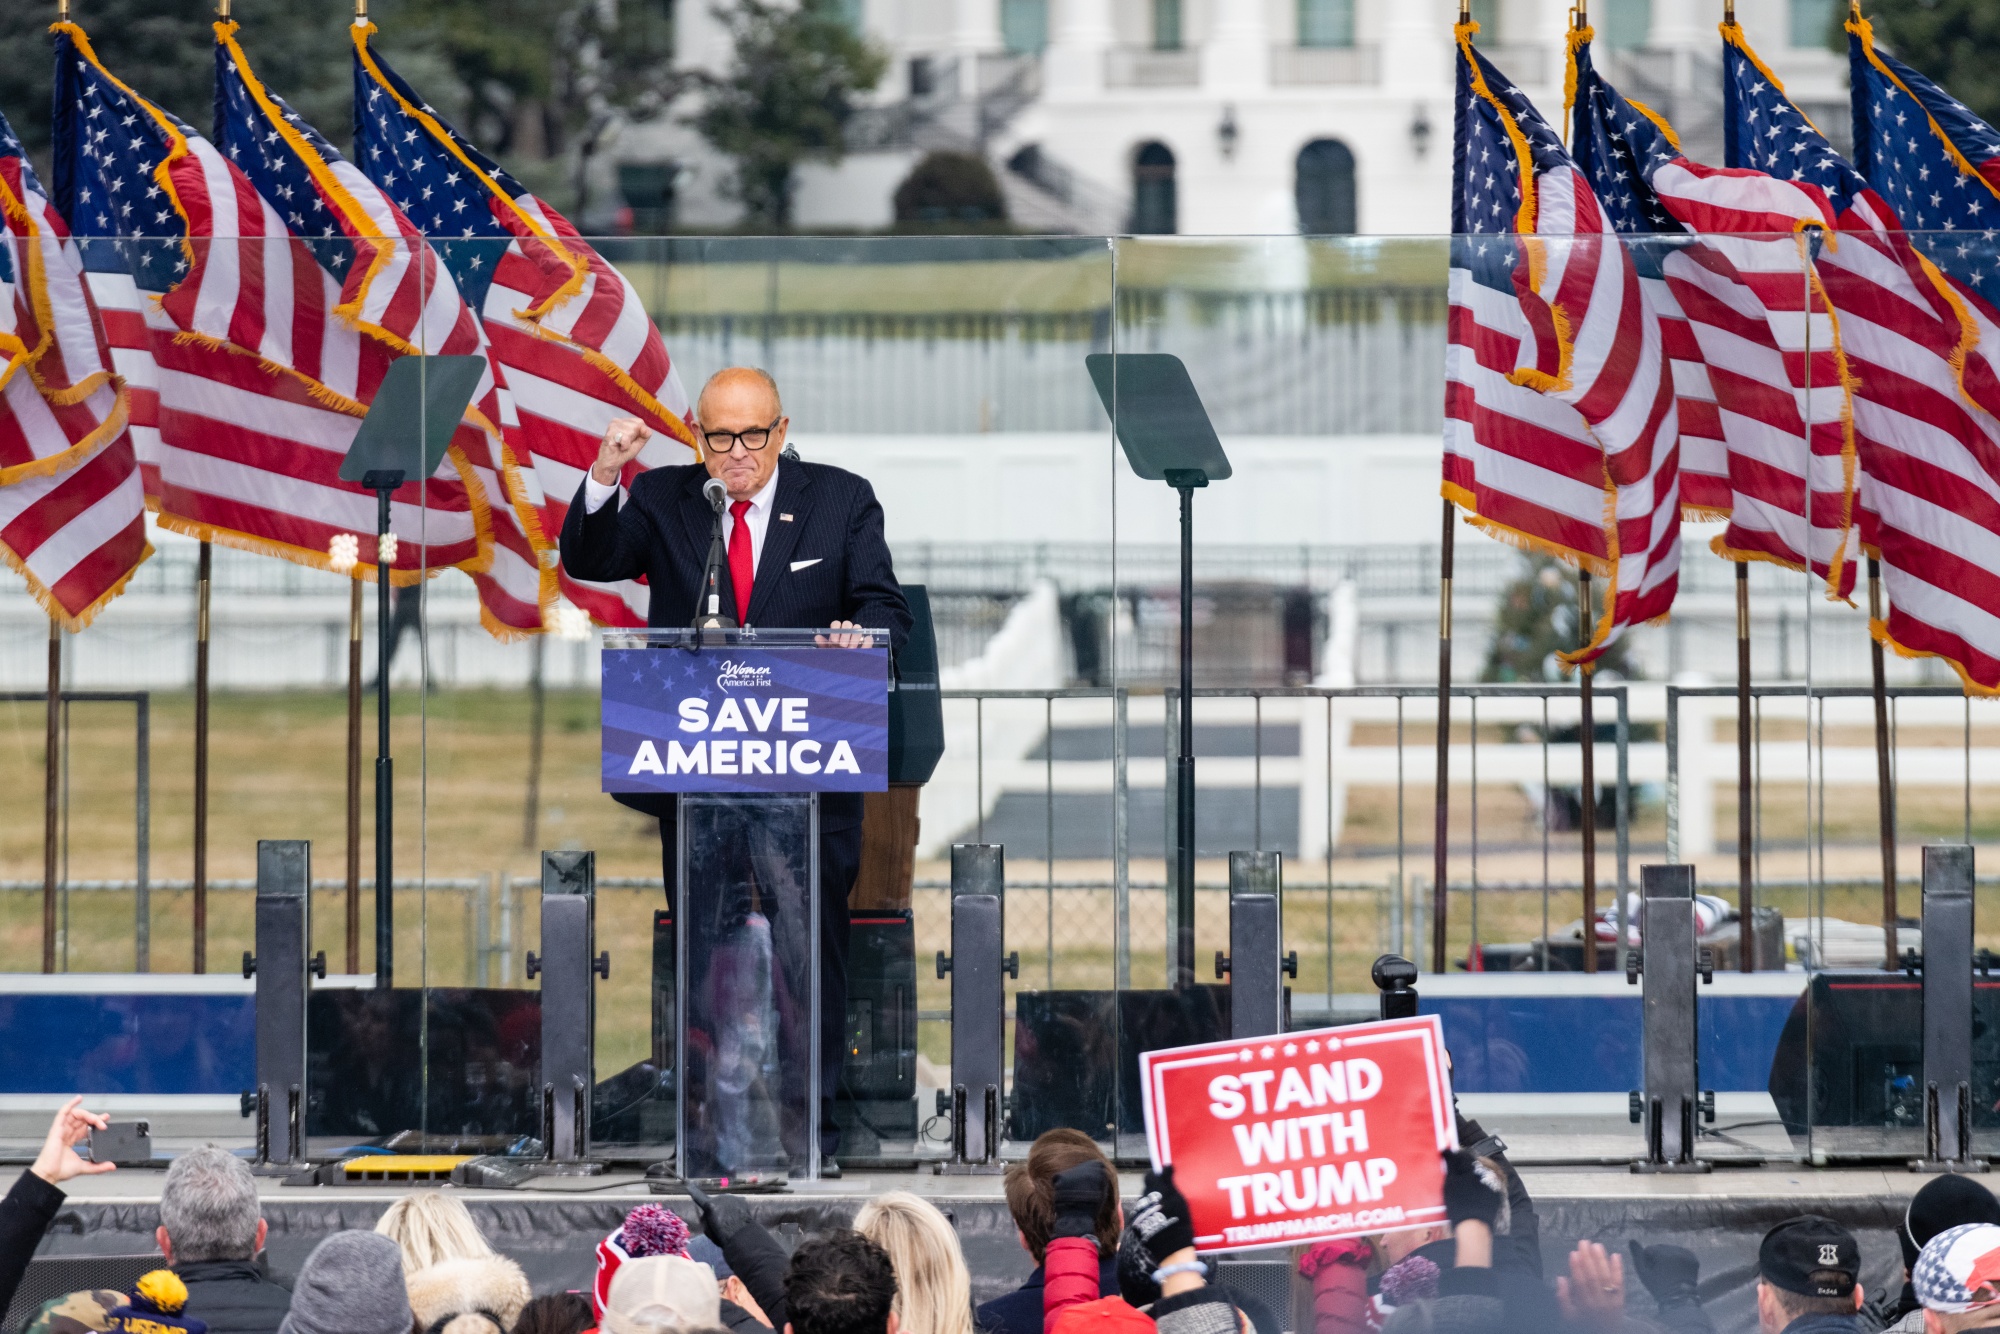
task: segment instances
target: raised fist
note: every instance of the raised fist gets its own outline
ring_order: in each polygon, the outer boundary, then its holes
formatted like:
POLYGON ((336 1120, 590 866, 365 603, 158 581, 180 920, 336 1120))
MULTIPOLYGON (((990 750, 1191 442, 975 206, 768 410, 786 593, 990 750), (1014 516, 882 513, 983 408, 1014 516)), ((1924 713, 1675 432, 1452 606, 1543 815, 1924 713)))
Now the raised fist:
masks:
POLYGON ((603 485, 616 485, 620 479, 624 465, 636 458, 650 439, 653 431, 636 418, 614 418, 607 427, 596 460, 591 469, 591 478, 603 485))

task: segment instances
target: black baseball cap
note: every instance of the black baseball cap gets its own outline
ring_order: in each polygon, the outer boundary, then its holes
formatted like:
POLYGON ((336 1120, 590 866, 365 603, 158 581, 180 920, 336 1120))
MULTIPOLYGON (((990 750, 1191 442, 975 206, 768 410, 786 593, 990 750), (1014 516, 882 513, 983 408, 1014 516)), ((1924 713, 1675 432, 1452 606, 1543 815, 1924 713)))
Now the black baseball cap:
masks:
POLYGON ((1804 1215, 1781 1222, 1763 1237, 1758 1258, 1760 1277, 1774 1286, 1801 1295, 1820 1297, 1847 1297, 1855 1290, 1860 1263, 1859 1246, 1853 1234, 1833 1220, 1819 1215, 1804 1215))

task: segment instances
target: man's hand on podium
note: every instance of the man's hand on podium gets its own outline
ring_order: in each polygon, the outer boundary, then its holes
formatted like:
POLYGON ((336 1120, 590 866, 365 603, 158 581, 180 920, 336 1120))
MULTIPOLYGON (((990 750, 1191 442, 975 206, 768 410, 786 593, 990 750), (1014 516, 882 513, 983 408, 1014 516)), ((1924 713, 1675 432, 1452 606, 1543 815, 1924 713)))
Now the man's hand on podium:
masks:
MULTIPOLYGON (((870 646, 873 636, 865 632, 860 634, 816 635, 815 640, 816 647, 829 647, 854 648, 870 646)), ((850 621, 841 620, 832 622, 831 628, 837 629, 863 630, 858 624, 850 621)))
POLYGON ((637 418, 614 418, 608 425, 601 443, 598 455, 590 471, 591 478, 601 485, 616 485, 621 478, 624 465, 637 458, 651 437, 653 431, 637 418))

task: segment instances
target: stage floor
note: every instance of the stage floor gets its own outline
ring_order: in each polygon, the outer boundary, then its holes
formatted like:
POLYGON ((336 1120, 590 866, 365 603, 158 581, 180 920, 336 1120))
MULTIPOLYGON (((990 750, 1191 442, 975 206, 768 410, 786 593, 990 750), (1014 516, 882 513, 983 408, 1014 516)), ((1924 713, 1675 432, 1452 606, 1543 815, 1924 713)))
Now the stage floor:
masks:
MULTIPOLYGON (((1511 1158, 1520 1166, 1616 1166, 1645 1152, 1640 1128, 1629 1121, 1627 1096, 1614 1093, 1574 1094, 1465 1094, 1457 1100, 1462 1111, 1505 1138, 1511 1158)), ((235 1096, 97 1095, 88 1104, 121 1120, 141 1117, 149 1122, 156 1153, 170 1155, 207 1142, 245 1153, 254 1146, 253 1122, 242 1116, 235 1096)), ((1770 1096, 1764 1093, 1720 1093, 1715 1125, 1704 1125, 1704 1157, 1779 1160, 1802 1157, 1806 1148, 1786 1135, 1770 1096)), ((60 1095, 0 1095, 0 1160, 32 1158, 54 1110, 65 1100, 60 1095)), ((1143 1136, 1120 1136, 1116 1152, 1123 1161, 1143 1160, 1148 1152, 1143 1136)), ((345 1139, 313 1140, 310 1152, 335 1154, 353 1141, 345 1139)), ((941 1156, 947 1147, 931 1140, 919 1150, 927 1160, 941 1156)), ((909 1179, 902 1162, 882 1162, 892 1179, 909 1179)), ((1002 1146, 1006 1156, 1026 1156, 1026 1144, 1002 1146)))
MULTIPOLYGON (((1703 1260, 1703 1290, 1721 1330, 1754 1327, 1754 1259, 1757 1239, 1777 1221, 1804 1211, 1830 1215, 1855 1230, 1862 1243, 1865 1285, 1874 1290, 1900 1265, 1892 1230, 1924 1176, 1896 1169, 1720 1168, 1700 1176, 1645 1176, 1614 1168, 1523 1168, 1523 1176, 1537 1203, 1547 1275, 1554 1277, 1576 1240, 1589 1238, 1622 1251, 1628 1239, 1686 1244, 1703 1260)), ((588 1287, 593 1271, 593 1247, 637 1202, 658 1201, 694 1219, 687 1196, 655 1195, 636 1173, 554 1181, 522 1190, 455 1190, 496 1247, 521 1263, 538 1292, 588 1287)), ((911 1190, 936 1202, 955 1222, 980 1301, 1018 1285, 1033 1268, 1007 1215, 999 1176, 945 1177, 926 1172, 850 1174, 840 1181, 798 1184, 786 1194, 746 1197, 757 1214, 789 1245, 808 1232, 845 1224, 864 1200, 888 1190, 911 1190)), ((125 1168, 114 1174, 70 1182, 70 1199, 43 1244, 40 1254, 136 1254, 151 1251, 163 1170, 125 1168)), ((320 1238, 340 1229, 370 1227, 391 1200, 417 1187, 290 1187, 271 1177, 259 1179, 270 1227, 269 1263, 281 1276, 294 1273, 320 1238)), ((1120 1185, 1128 1201, 1141 1191, 1140 1174, 1124 1173, 1120 1185)), ((1245 1254, 1245 1258, 1282 1260, 1290 1253, 1280 1250, 1245 1254)), ((1634 1287, 1634 1311, 1649 1314, 1650 1301, 1634 1287)))

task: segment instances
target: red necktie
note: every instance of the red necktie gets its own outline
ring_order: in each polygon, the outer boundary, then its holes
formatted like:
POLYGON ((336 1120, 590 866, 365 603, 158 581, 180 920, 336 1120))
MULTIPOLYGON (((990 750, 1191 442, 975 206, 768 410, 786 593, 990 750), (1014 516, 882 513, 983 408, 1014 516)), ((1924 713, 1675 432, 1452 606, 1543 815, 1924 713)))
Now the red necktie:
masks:
POLYGON ((754 577, 751 536, 748 530, 747 515, 751 501, 734 501, 731 507, 733 523, 728 548, 729 565, 739 625, 746 623, 754 577))

